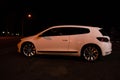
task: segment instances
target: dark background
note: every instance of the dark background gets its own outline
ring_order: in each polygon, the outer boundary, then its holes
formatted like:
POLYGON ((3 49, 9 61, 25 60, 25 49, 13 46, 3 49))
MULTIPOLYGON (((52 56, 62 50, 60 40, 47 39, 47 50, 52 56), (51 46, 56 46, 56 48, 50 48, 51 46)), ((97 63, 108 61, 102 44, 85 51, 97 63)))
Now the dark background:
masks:
POLYGON ((77 2, 75 1, 53 1, 54 2, 48 1, 44 1, 26 0, 12 1, 14 0, 0 0, 0 32, 5 31, 7 31, 15 33, 20 33, 21 36, 22 32, 21 34, 21 27, 23 23, 24 32, 24 36, 27 36, 35 34, 41 31, 42 30, 47 28, 51 26, 57 25, 72 24, 79 25, 96 26, 104 28, 109 34, 110 36, 118 38, 120 33, 119 34, 120 27, 119 18, 120 20, 119 4, 116 2, 105 2, 99 1, 95 2, 87 1, 82 2, 82 1, 77 2), (28 18, 27 15, 30 14, 33 16, 30 18, 28 18))
POLYGON ((0 68, 0 80, 120 80, 120 38, 119 40, 120 32, 120 21, 119 2, 115 2, 106 0, 106 2, 99 1, 97 0, 97 2, 93 1, 76 2, 75 0, 73 1, 53 1, 47 1, 43 2, 40 0, 31 0, 33 1, 27 0, 0 0, 0 63, 1 63, 0 68), (41 55, 37 55, 33 57, 29 58, 25 57, 17 52, 17 43, 20 41, 22 32, 22 24, 24 28, 24 36, 27 36, 35 34, 41 31, 42 30, 55 25, 60 25, 62 24, 86 25, 89 26, 96 26, 104 28, 106 31, 110 36, 112 40, 112 54, 108 56, 103 57, 99 60, 94 62, 87 62, 83 60, 78 57, 69 56, 41 55), (3 35, 2 34, 3 31, 13 33, 20 33, 20 37, 16 37, 15 35, 11 35, 14 37, 8 37, 11 36, 7 34, 3 35), (28 14, 32 14, 32 17, 30 18, 27 17, 28 14), (1 37, 2 36, 7 36, 5 37, 1 37))

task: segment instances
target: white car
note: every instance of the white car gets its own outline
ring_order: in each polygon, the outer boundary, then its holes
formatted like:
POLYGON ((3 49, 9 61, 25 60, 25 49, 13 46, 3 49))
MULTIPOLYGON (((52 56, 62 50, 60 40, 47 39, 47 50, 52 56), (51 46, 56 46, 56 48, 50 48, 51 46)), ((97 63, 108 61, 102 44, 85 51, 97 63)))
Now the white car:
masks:
POLYGON ((79 56, 82 56, 85 60, 89 61, 93 61, 98 59, 101 56, 103 56, 111 54, 112 49, 112 45, 110 41, 110 37, 105 34, 102 28, 96 27, 85 26, 75 25, 60 25, 58 26, 54 26, 50 27, 47 29, 33 36, 28 37, 21 39, 21 41, 17 44, 19 53, 23 53, 24 55, 29 57, 34 55, 37 54, 44 54, 61 55, 79 56))

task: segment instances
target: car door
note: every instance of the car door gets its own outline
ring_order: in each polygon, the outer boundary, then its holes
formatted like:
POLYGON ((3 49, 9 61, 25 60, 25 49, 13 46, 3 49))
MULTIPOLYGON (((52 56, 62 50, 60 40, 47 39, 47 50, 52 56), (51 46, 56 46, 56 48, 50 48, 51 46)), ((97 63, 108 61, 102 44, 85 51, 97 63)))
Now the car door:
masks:
MULTIPOLYGON (((90 29, 84 28, 77 28, 73 27, 75 28, 70 28, 72 29, 68 31, 70 31, 70 36, 71 34, 70 38, 69 51, 78 51, 83 44, 86 44, 83 42, 87 41, 85 39, 89 36, 87 36, 90 31, 88 30, 90 29)), ((89 39, 89 38, 88 37, 88 39, 89 39)))
POLYGON ((69 36, 63 34, 65 33, 60 29, 62 28, 55 28, 51 29, 43 33, 43 34, 38 37, 37 42, 37 47, 38 51, 68 51, 69 40, 69 36))

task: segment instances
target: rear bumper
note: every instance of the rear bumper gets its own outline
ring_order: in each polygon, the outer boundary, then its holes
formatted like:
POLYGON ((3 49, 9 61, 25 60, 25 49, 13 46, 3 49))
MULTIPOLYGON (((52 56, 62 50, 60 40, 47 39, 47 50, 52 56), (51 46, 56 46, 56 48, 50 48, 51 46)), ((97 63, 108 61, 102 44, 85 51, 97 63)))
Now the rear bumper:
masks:
POLYGON ((112 52, 112 43, 110 42, 106 43, 105 41, 104 44, 103 42, 101 48, 102 52, 102 56, 110 55, 112 52))

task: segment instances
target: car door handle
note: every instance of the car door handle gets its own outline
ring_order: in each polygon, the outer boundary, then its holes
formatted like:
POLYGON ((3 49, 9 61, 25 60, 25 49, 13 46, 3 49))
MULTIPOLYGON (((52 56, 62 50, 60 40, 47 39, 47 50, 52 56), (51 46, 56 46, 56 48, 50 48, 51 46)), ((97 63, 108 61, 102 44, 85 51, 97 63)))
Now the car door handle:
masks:
POLYGON ((61 40, 64 41, 69 41, 67 40, 61 40))

